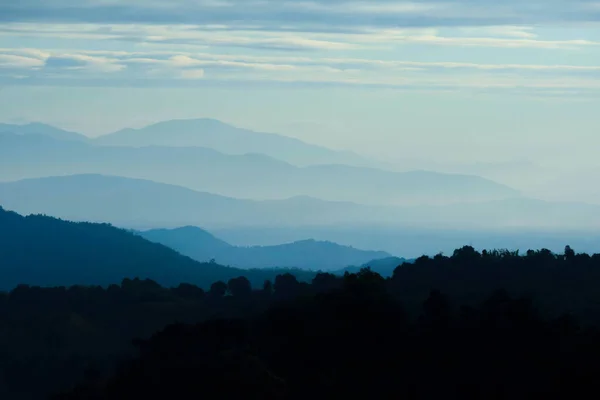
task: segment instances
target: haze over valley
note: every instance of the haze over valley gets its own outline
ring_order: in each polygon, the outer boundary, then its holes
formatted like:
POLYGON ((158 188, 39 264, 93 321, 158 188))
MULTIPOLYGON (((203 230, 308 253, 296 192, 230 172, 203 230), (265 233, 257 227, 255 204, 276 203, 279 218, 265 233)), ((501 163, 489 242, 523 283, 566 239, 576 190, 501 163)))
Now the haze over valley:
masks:
MULTIPOLYGON (((145 146, 143 140, 139 140, 139 147, 96 146, 96 141, 85 143, 79 140, 67 141, 54 139, 57 135, 51 129, 52 135, 6 134, 0 136, 3 168, 0 178, 6 181, 34 177, 88 173, 105 174, 145 179, 185 186, 192 189, 227 196, 258 199, 280 199, 297 196, 310 196, 333 201, 354 201, 371 204, 434 204, 462 201, 477 201, 501 199, 518 196, 518 190, 475 176, 448 174, 424 171, 393 172, 379 169, 331 163, 340 153, 292 141, 290 146, 283 137, 271 135, 283 142, 280 152, 283 157, 287 151, 297 154, 307 153, 309 159, 313 150, 324 154, 319 161, 329 163, 299 167, 267 155, 253 152, 257 145, 241 147, 239 153, 225 154, 208 147, 173 147, 145 146)), ((243 143, 237 136, 211 130, 212 120, 206 127, 205 120, 199 120, 200 135, 221 137, 227 143, 243 143)), ((248 143, 259 143, 261 135, 241 130, 248 143)), ((177 133, 164 130, 160 133, 167 139, 177 133)), ((191 137, 196 130, 186 134, 191 137)))
MULTIPOLYGON (((170 229, 190 226, 229 233, 246 246, 267 244, 272 246, 310 239, 338 240, 341 244, 376 249, 369 244, 368 235, 380 237, 381 249, 398 256, 418 256, 420 252, 429 253, 448 251, 466 241, 509 248, 535 246, 535 235, 553 236, 558 244, 568 230, 571 239, 591 249, 595 246, 595 232, 600 226, 600 206, 590 185, 571 180, 562 185, 540 183, 529 190, 518 190, 504 183, 466 172, 471 168, 499 178, 512 168, 525 170, 532 165, 491 164, 454 165, 455 173, 431 170, 403 170, 398 166, 354 153, 333 150, 284 136, 238 128, 213 119, 169 120, 140 129, 127 129, 94 138, 41 123, 0 125, 0 205, 23 214, 43 214, 78 221, 106 222, 128 229, 170 229), (394 237, 412 231, 421 233, 421 240, 394 244, 394 237), (264 243, 269 232, 285 232, 279 240, 274 237, 264 243), (254 232, 246 239, 241 232, 254 232)), ((559 180, 558 176, 545 176, 546 181, 559 180)))
POLYGON ((260 0, 0 0, 0 400, 124 400, 217 399, 221 400, 442 399, 488 400, 577 399, 580 392, 599 399, 598 362, 600 355, 600 121, 600 0, 260 0))

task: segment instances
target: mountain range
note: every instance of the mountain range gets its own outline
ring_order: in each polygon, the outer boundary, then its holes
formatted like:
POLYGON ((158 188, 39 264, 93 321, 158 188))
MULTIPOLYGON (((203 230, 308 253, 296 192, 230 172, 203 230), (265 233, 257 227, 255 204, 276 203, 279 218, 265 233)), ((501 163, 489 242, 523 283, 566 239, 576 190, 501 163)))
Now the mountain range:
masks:
POLYGON ((357 212, 369 207, 348 203, 332 203, 306 197, 299 197, 286 200, 260 201, 236 199, 193 190, 178 186, 143 180, 101 175, 77 175, 71 176, 31 179, 0 184, 0 204, 22 213, 41 213, 78 221, 107 222, 126 227, 141 228, 177 227, 191 225, 210 227, 245 226, 291 226, 307 224, 333 224, 342 222, 350 215, 355 214, 354 221, 365 220, 364 212, 357 212))
MULTIPOLYGON (((452 180, 459 176, 480 177, 489 182, 505 184, 526 196, 561 201, 581 201, 600 204, 600 194, 590 183, 598 173, 597 169, 580 170, 568 172, 546 166, 542 167, 526 160, 513 160, 509 162, 477 162, 468 164, 450 163, 432 160, 426 161, 410 157, 386 162, 371 159, 346 151, 337 151, 278 134, 258 132, 233 126, 214 119, 213 118, 162 121, 139 129, 128 128, 94 138, 41 123, 17 124, 0 124, 1 146, 4 150, 3 158, 14 150, 27 152, 23 147, 30 146, 31 156, 19 152, 18 157, 24 157, 23 162, 14 164, 12 159, 5 159, 0 180, 12 180, 53 175, 88 173, 101 173, 161 181, 228 196, 264 199, 308 195, 330 200, 354 201, 363 203, 416 204, 423 201, 410 178, 421 179, 425 176, 438 183, 446 180, 449 184, 447 197, 430 195, 429 202, 456 202, 475 200, 490 200, 518 195, 516 191, 499 193, 473 185, 462 184, 463 196, 456 195, 461 189, 452 180), (363 186, 361 180, 346 182, 337 180, 342 175, 363 174, 364 180, 377 184, 379 191, 386 190, 377 201, 367 196, 357 196, 343 185, 363 186), (126 154, 126 150, 112 150, 96 153, 75 144, 93 146, 147 148, 138 153, 126 154), (305 190, 314 177, 323 175, 323 182, 317 181, 312 190, 305 190), (30 160, 41 151, 44 155, 38 167, 30 160), (119 156, 141 164, 139 169, 119 159, 119 156), (71 148, 64 144, 45 141, 40 136, 62 142, 71 142, 71 148), (8 139, 7 134, 19 135, 21 142, 15 142, 8 139), (86 161, 76 158, 67 162, 76 150, 86 161), (423 171, 445 171, 447 175, 425 174, 423 171), (116 155, 115 167, 106 164, 106 160, 116 155), (146 160, 152 156, 157 164, 156 169, 146 160), (169 167, 174 158, 181 158, 177 166, 169 167), (241 185, 232 184, 237 176, 241 176, 241 185), (214 175, 205 172, 220 169, 220 174, 214 175), (392 174, 406 173, 403 180, 392 174), (26 140, 24 136, 38 136, 38 139, 26 140), (406 187, 399 196, 397 186, 406 187), (191 174, 199 170, 205 171, 200 176, 191 174), (280 174, 275 174, 274 167, 282 169, 280 174), (302 171, 298 167, 316 167, 302 171), (330 180, 340 183, 333 186, 329 185, 330 180), (326 186, 333 187, 330 192, 325 191, 326 186), (253 174, 261 175, 260 181, 253 174)), ((370 191, 367 185, 363 192, 370 191)))
POLYGON ((191 148, 173 147, 122 147, 96 146, 85 142, 57 140, 45 135, 29 135, 1 134, 0 139, 0 180, 4 181, 51 176, 81 174, 102 174, 144 179, 183 186, 196 190, 231 197, 275 200, 298 196, 308 196, 331 201, 346 201, 369 204, 404 205, 485 201, 519 197, 519 192, 509 187, 475 176, 439 173, 426 171, 394 172, 370 168, 341 165, 318 165, 300 167, 260 154, 227 155, 212 149, 196 147, 191 148))
POLYGON ((139 129, 127 128, 115 132, 92 138, 42 123, 14 124, 0 124, 0 133, 11 133, 21 135, 41 135, 60 140, 85 142, 96 145, 120 147, 205 147, 230 155, 241 155, 250 153, 263 154, 300 166, 320 164, 344 164, 358 166, 374 166, 382 164, 370 160, 352 152, 335 150, 304 142, 298 139, 272 133, 264 133, 236 127, 212 118, 200 118, 163 121, 139 129))
POLYGON ((319 164, 345 164, 359 166, 372 166, 374 163, 354 153, 345 151, 338 151, 307 143, 297 139, 276 134, 258 132, 233 126, 214 119, 203 118, 199 119, 169 120, 150 125, 140 129, 127 128, 114 133, 98 137, 94 142, 101 145, 135 147, 157 146, 164 147, 204 147, 213 149, 225 154, 240 155, 250 153, 262 154, 289 162, 294 165, 303 166, 319 164))
MULTIPOLYGON (((333 272, 354 265, 374 264, 375 260, 388 259, 392 256, 388 253, 379 251, 366 251, 347 246, 343 246, 330 242, 307 240, 274 246, 261 246, 243 247, 233 246, 202 229, 195 227, 190 226, 170 230, 166 229, 151 230, 140 232, 141 236, 153 242, 160 243, 196 260, 203 262, 214 260, 220 264, 241 268, 295 268, 318 271, 317 270, 333 272)), ((401 265, 401 261, 395 265, 401 265)))
POLYGON ((83 135, 40 123, 31 123, 24 125, 0 124, 0 133, 13 133, 21 135, 39 134, 59 140, 84 142, 97 145, 124 147, 201 147, 213 149, 225 154, 235 155, 254 154, 262 154, 299 166, 341 164, 345 165, 376 168, 390 171, 401 172, 416 170, 443 171, 448 173, 478 176, 522 190, 526 190, 531 186, 548 179, 553 171, 542 168, 532 163, 520 160, 498 163, 480 163, 464 164, 448 163, 404 157, 390 161, 384 161, 367 158, 348 151, 338 151, 303 142, 297 139, 271 133, 262 133, 236 127, 214 119, 203 118, 197 119, 164 121, 138 129, 127 128, 95 138, 90 138, 83 135))
MULTIPOLYGON (((182 283, 191 283, 207 289, 215 281, 224 281, 245 275, 255 287, 261 287, 265 279, 273 280, 275 276, 289 271, 280 269, 246 270, 222 266, 214 263, 199 263, 165 246, 147 240, 136 234, 104 224, 70 222, 50 217, 37 215, 25 217, 0 207, 0 290, 9 290, 20 284, 47 286, 93 285, 107 286, 121 281, 125 278, 151 279, 165 286, 176 286, 182 283)), ((315 273, 294 270, 300 280, 311 280, 315 273)))
POLYGON ((0 123, 0 133, 6 133, 15 134, 23 136, 32 135, 43 135, 58 140, 88 142, 90 139, 85 136, 78 133, 68 131, 49 125, 41 123, 30 123, 21 125, 0 123))
POLYGON ((600 206, 577 203, 548 202, 524 198, 467 204, 458 204, 439 206, 373 206, 344 202, 330 202, 307 197, 296 197, 283 200, 256 201, 230 198, 171 185, 144 180, 98 175, 77 175, 24 180, 0 184, 0 204, 24 214, 42 213, 72 220, 107 222, 120 226, 139 229, 172 228, 190 225, 201 226, 209 230, 246 227, 293 227, 297 229, 304 227, 349 227, 369 229, 395 228, 478 229, 517 228, 596 229, 600 228, 600 206))

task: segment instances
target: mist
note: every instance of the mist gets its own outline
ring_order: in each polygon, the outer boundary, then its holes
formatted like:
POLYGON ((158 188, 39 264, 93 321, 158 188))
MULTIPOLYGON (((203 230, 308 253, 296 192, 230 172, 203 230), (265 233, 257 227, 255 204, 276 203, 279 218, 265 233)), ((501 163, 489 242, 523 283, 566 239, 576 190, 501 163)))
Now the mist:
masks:
POLYGON ((386 0, 19 0, 0 3, 0 400, 112 400, 202 398, 288 400, 351 398, 496 399, 577 398, 575 388, 598 398, 597 361, 600 356, 600 141, 598 117, 600 106, 600 6, 596 0, 428 0, 397 2, 386 0))
MULTIPOLYGON (((41 123, 0 125, 0 205, 23 214, 43 214, 74 221, 107 222, 122 228, 140 230, 196 227, 235 245, 248 246, 280 246, 315 240, 366 250, 381 250, 398 257, 413 258, 426 254, 448 253, 467 242, 479 249, 502 248, 517 250, 545 247, 558 252, 568 242, 585 251, 596 251, 600 223, 600 199, 590 180, 594 170, 561 174, 560 166, 546 168, 527 160, 495 163, 452 163, 429 159, 408 158, 395 163, 352 151, 341 151, 271 132, 258 132, 210 118, 167 120, 136 129, 124 128, 109 134, 93 137, 41 123)), ((214 258, 246 267, 259 265, 264 256, 229 247, 218 251, 192 254, 203 254, 201 262, 214 258), (236 264, 242 258, 249 262, 236 264)), ((187 245, 210 249, 216 242, 180 235, 168 242, 177 249, 187 245)), ((303 246, 298 244, 298 254, 281 265, 274 259, 263 266, 311 267, 301 255, 303 246)), ((359 265, 367 261, 364 256, 357 256, 352 264, 359 265)), ((337 254, 334 250, 325 258, 333 260, 337 254)), ((342 262, 334 265, 338 269, 345 267, 342 262)))

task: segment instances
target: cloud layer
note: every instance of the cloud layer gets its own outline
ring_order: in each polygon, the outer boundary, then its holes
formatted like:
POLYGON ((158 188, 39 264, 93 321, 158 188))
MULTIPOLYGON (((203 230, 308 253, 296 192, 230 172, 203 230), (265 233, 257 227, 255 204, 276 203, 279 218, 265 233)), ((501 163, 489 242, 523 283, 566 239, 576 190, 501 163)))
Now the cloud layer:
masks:
POLYGON ((177 0, 173 1, 143 0, 19 0, 0 0, 0 75, 0 84, 58 85, 166 86, 235 83, 341 85, 411 89, 528 91, 539 93, 586 93, 600 90, 600 37, 596 23, 600 15, 600 3, 589 0, 504 1, 478 0, 422 0, 418 2, 327 0, 177 0), (542 52, 537 60, 529 52, 542 52), (575 31, 568 28, 575 25, 582 28, 575 31))
POLYGON ((142 0, 34 0, 1 0, 0 5, 0 18, 6 22, 24 21, 53 22, 128 23, 189 24, 219 24, 246 23, 265 26, 298 25, 396 27, 401 26, 422 27, 455 26, 469 26, 597 21, 600 11, 596 0, 509 0, 500 2, 489 0, 423 0, 411 2, 401 2, 390 0, 359 1, 349 0, 175 0, 168 1, 142 0))
POLYGON ((279 55, 250 55, 218 54, 207 52, 188 52, 150 51, 146 52, 27 49, 6 49, 0 49, 0 79, 16 79, 23 84, 95 85, 98 81, 105 85, 125 86, 132 85, 153 86, 176 85, 176 81, 226 82, 237 83, 242 82, 326 84, 407 88, 514 90, 550 91, 563 90, 600 90, 600 66, 524 64, 504 64, 453 62, 419 62, 403 60, 384 60, 369 58, 349 58, 343 57, 279 55))

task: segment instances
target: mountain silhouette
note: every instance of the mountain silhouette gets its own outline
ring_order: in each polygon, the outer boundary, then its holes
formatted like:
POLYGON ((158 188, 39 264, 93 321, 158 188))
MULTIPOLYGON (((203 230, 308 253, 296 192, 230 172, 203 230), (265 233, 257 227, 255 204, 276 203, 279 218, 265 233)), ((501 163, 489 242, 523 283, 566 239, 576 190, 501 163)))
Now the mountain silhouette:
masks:
POLYGON ((256 132, 251 130, 235 127, 217 120, 208 118, 164 121, 138 129, 124 129, 117 132, 99 137, 94 141, 101 145, 142 147, 147 146, 207 147, 226 154, 235 154, 260 153, 284 160, 296 165, 305 165, 329 163, 336 163, 367 166, 373 164, 359 155, 350 152, 338 151, 307 143, 297 139, 277 134, 256 132))
MULTIPOLYGON (((142 228, 177 227, 190 224, 200 226, 294 226, 300 224, 331 224, 343 221, 352 214, 354 221, 365 220, 375 216, 367 212, 370 208, 356 204, 329 202, 314 199, 300 198, 288 200, 258 201, 229 198, 208 193, 195 191, 182 187, 144 180, 89 174, 24 180, 0 184, 0 204, 24 214, 41 213, 77 221, 109 222, 121 226, 142 228)), ((387 218, 383 213, 378 219, 387 218)))
POLYGON ((331 202, 304 196, 280 200, 259 201, 231 198, 146 180, 89 174, 23 180, 14 182, 0 183, 0 204, 23 214, 41 213, 76 221, 108 222, 119 226, 137 229, 174 228, 190 225, 201 226, 210 231, 220 229, 249 227, 266 229, 287 227, 297 229, 304 227, 338 227, 370 229, 392 228, 471 229, 521 228, 540 229, 597 229, 600 225, 600 206, 577 203, 556 203, 524 198, 475 203, 461 203, 439 206, 405 206, 401 207, 364 205, 350 202, 331 202))
POLYGON ((41 123, 30 123, 21 125, 0 123, 0 133, 10 133, 20 135, 43 135, 57 140, 74 141, 84 142, 89 140, 87 137, 78 133, 68 131, 49 125, 41 123))
POLYGON ((185 227, 171 230, 164 229, 147 231, 139 233, 146 239, 166 245, 181 253, 199 261, 208 261, 214 258, 218 263, 240 268, 296 268, 312 270, 333 271, 338 270, 350 265, 359 265, 371 260, 391 257, 387 252, 365 251, 324 241, 306 240, 274 246, 264 246, 242 247, 233 246, 215 237, 203 229, 192 227, 185 227))
POLYGON ((206 288, 216 281, 245 276, 258 287, 267 279, 273 279, 279 272, 272 270, 251 271, 221 266, 216 264, 197 262, 163 245, 151 242, 133 233, 104 224, 76 223, 39 215, 25 216, 0 208, 0 290, 9 290, 20 284, 47 286, 91 285, 108 285, 120 282, 125 278, 151 279, 165 286, 176 286, 182 283, 190 283, 206 288))
POLYGON ((427 171, 393 172, 378 169, 337 165, 324 165, 300 167, 260 154, 228 155, 206 148, 146 147, 141 148, 96 146, 85 143, 58 141, 42 136, 0 135, 0 180, 6 181, 51 176, 83 174, 102 174, 157 181, 229 197, 276 200, 299 196, 309 196, 331 201, 346 201, 367 204, 403 205, 426 204, 440 204, 494 200, 519 196, 518 192, 506 186, 475 176, 448 174, 427 171))

